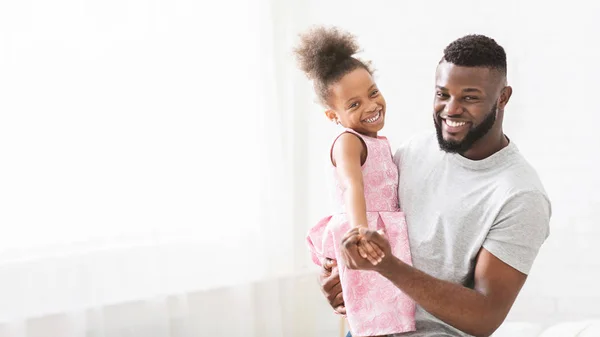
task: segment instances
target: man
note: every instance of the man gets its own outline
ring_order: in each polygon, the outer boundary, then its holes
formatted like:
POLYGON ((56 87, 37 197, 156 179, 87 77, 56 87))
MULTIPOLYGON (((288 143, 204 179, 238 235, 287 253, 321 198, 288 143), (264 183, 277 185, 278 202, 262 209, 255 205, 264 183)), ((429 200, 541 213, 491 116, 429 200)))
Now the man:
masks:
MULTIPOLYGON (((525 281, 540 247, 549 234, 551 205, 537 174, 520 153, 514 143, 504 134, 502 125, 505 108, 512 94, 512 88, 506 84, 506 52, 493 39, 479 35, 468 35, 453 42, 444 49, 444 55, 437 68, 433 119, 437 133, 413 138, 397 151, 394 158, 399 168, 399 199, 407 218, 413 263, 412 267, 392 256, 385 236, 373 231, 354 229, 347 233, 342 242, 343 262, 351 269, 375 270, 388 279, 417 303, 416 321, 417 331, 402 336, 418 337, 459 336, 490 336, 503 322, 525 281), (385 258, 375 266, 358 254, 356 243, 360 234, 375 242, 385 251, 385 258)), ((326 261, 321 277, 323 291, 332 306, 342 314, 345 310, 335 261, 326 261)))

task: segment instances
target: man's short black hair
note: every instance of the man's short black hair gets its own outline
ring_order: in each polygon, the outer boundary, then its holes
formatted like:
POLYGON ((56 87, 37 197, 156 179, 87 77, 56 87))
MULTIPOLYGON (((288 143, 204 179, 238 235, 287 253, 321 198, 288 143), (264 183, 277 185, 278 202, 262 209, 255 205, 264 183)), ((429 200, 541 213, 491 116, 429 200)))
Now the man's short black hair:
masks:
POLYGON ((486 67, 498 70, 505 76, 507 70, 506 59, 506 54, 503 48, 493 39, 483 35, 468 35, 451 42, 444 50, 444 55, 442 60, 459 66, 474 67, 486 67))

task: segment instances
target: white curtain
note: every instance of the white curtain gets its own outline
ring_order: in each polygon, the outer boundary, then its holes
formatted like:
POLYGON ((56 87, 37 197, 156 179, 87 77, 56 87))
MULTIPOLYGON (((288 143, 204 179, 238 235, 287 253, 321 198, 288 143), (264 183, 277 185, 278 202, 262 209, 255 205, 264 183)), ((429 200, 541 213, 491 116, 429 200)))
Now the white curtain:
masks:
POLYGON ((307 152, 304 143, 307 126, 298 101, 306 101, 306 86, 300 86, 290 53, 303 7, 272 1, 112 0, 96 1, 68 0, 31 2, 4 1, 0 5, 0 222, 0 336, 15 337, 57 336, 273 336, 314 334, 319 328, 314 325, 315 305, 325 310, 309 267, 302 238, 307 227, 302 161, 307 152))

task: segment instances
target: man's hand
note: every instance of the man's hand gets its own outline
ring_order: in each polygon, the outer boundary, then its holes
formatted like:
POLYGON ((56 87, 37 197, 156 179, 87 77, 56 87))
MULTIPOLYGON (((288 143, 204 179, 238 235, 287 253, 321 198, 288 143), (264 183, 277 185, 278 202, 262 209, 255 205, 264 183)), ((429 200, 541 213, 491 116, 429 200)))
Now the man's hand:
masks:
POLYGON ((334 310, 339 314, 346 315, 346 310, 344 304, 340 279, 336 260, 326 259, 322 263, 323 267, 319 279, 321 290, 334 310))

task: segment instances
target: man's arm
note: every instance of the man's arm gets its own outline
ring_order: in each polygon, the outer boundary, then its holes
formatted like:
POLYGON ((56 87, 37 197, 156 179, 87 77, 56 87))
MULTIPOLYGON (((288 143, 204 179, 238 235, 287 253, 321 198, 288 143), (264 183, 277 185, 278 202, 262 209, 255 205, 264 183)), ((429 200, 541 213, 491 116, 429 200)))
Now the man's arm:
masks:
POLYGON ((441 320, 458 329, 475 336, 489 336, 496 330, 506 317, 526 279, 531 266, 540 247, 547 237, 549 232, 548 226, 551 213, 550 204, 543 194, 534 191, 516 194, 506 202, 496 219, 496 223, 491 228, 475 261, 474 276, 474 288, 470 289, 461 285, 435 278, 404 263, 392 255, 389 242, 377 232, 361 228, 352 229, 343 237, 341 253, 348 268, 377 271, 390 280, 400 289, 412 298, 423 308, 441 320), (355 242, 362 236, 376 243, 386 255, 376 267, 363 261, 358 254, 355 242))
POLYGON ((410 266, 395 258, 383 261, 390 261, 384 265, 377 267, 380 274, 387 278, 427 311, 441 320, 458 329, 474 336, 489 336, 501 325, 508 313, 525 281, 527 276, 506 264, 487 251, 486 249, 482 248, 477 259, 474 278, 476 283, 473 290, 464 286, 435 278, 410 266))
POLYGON ((500 325, 507 315, 525 281, 527 276, 498 259, 482 247, 477 258, 474 277, 475 283, 474 289, 467 288, 462 285, 438 279, 406 264, 391 254, 391 249, 389 243, 385 238, 375 231, 359 227, 350 230, 342 240, 342 254, 347 267, 351 269, 370 270, 375 270, 388 279, 428 312, 450 325, 473 336, 490 336, 500 325), (376 267, 367 262, 358 255, 356 243, 361 235, 368 240, 375 242, 383 251, 386 257, 376 267))

